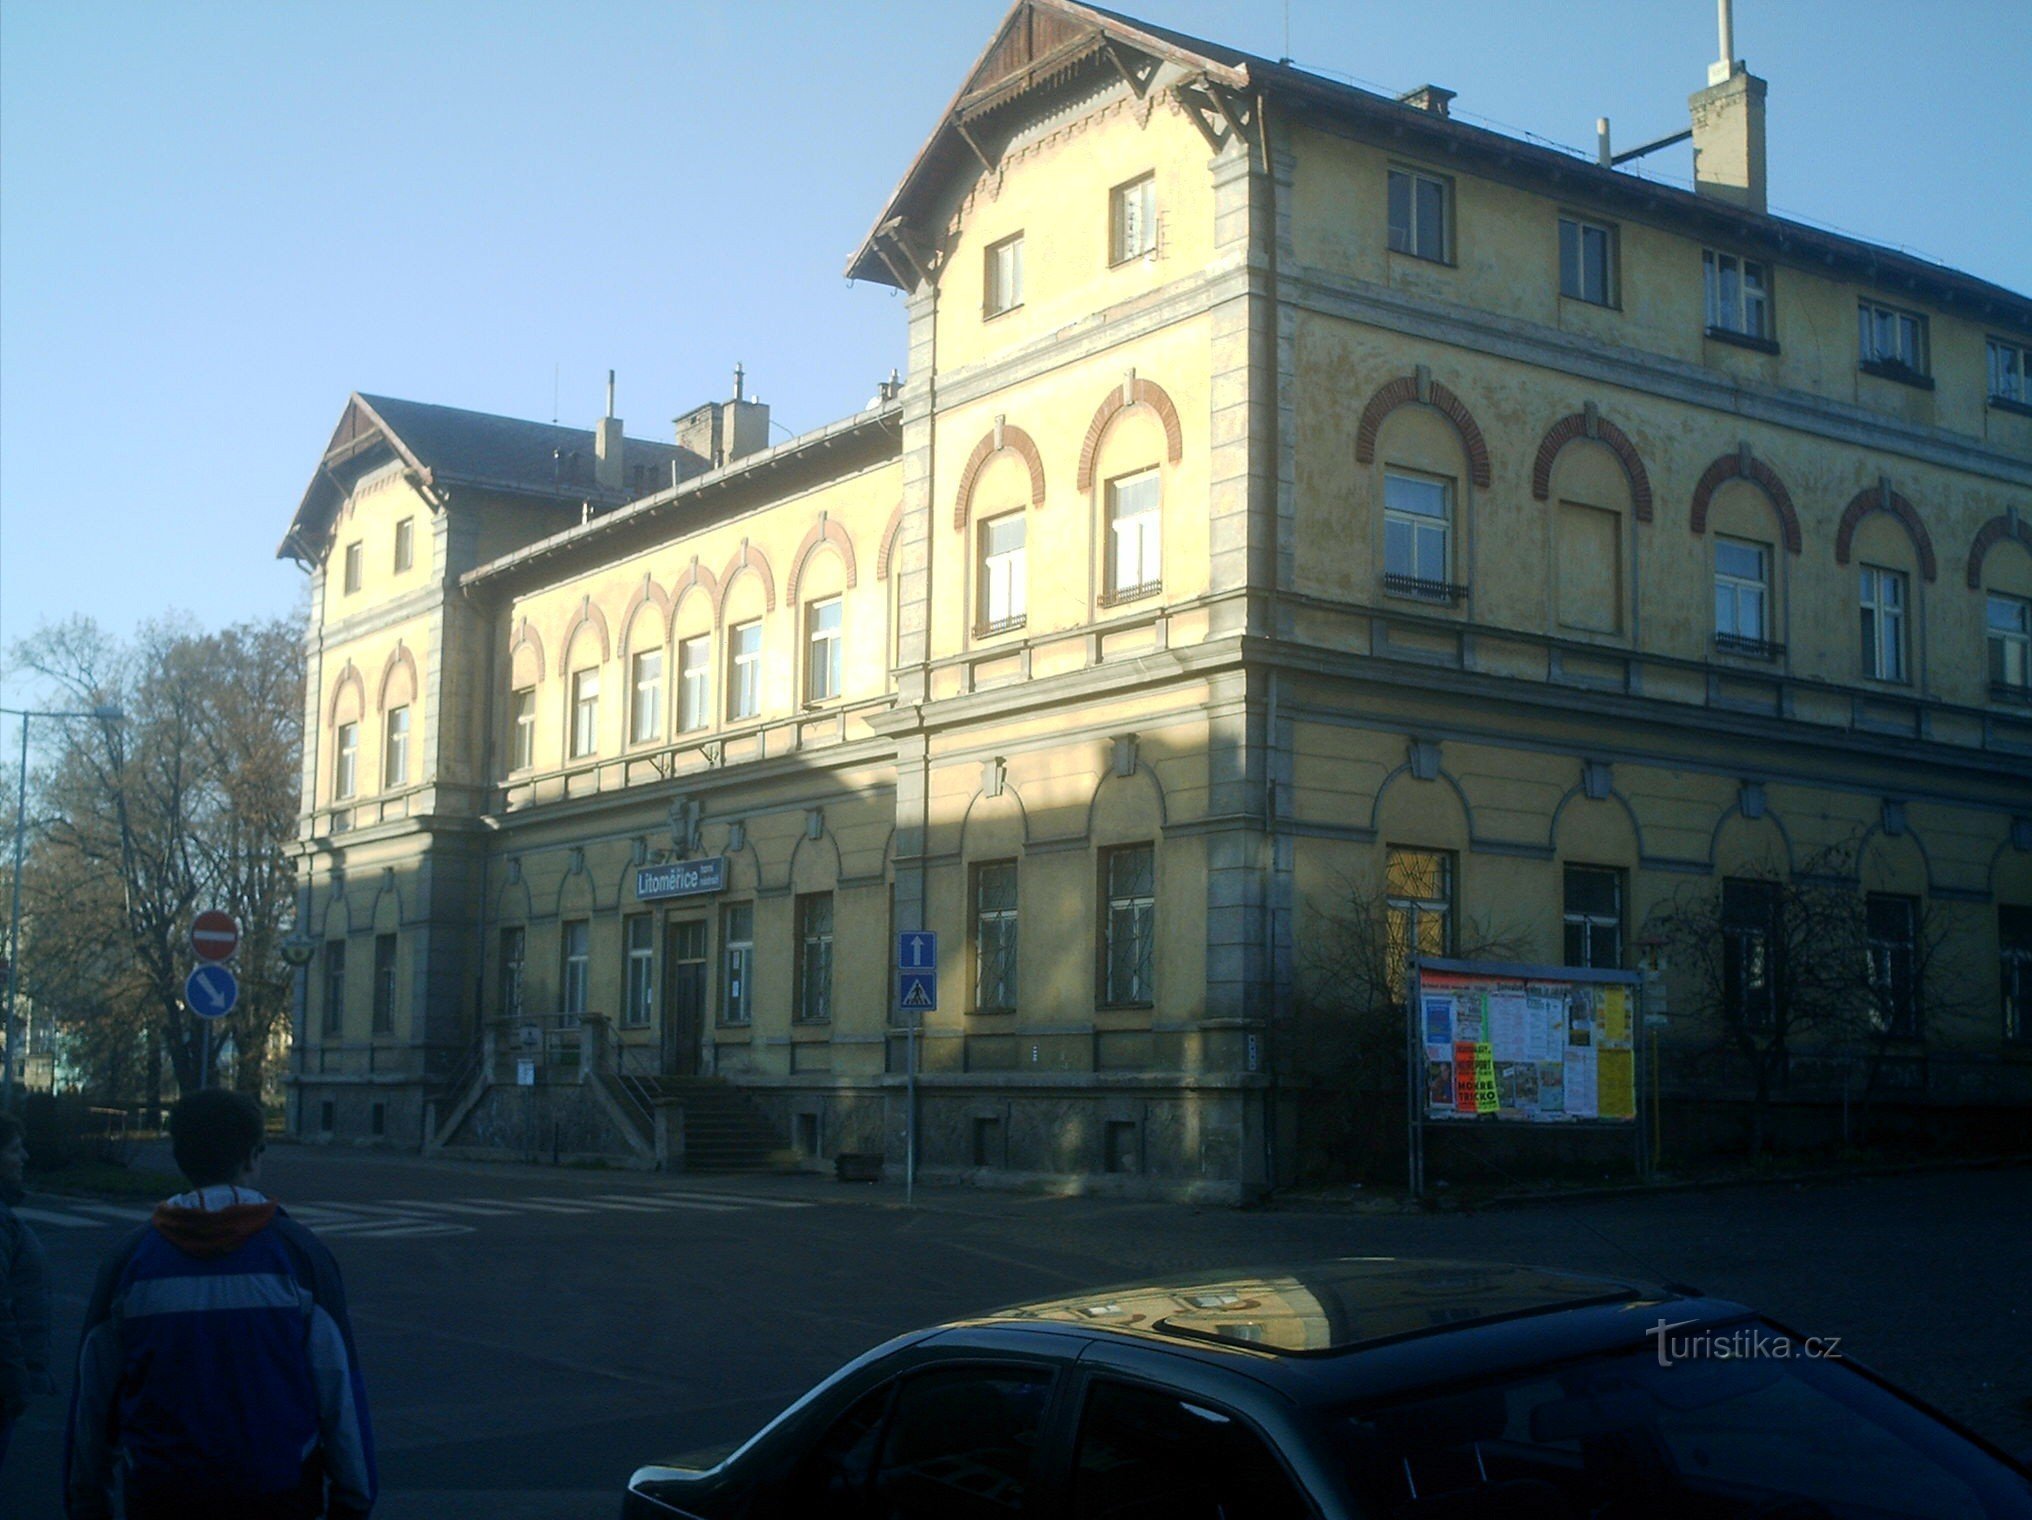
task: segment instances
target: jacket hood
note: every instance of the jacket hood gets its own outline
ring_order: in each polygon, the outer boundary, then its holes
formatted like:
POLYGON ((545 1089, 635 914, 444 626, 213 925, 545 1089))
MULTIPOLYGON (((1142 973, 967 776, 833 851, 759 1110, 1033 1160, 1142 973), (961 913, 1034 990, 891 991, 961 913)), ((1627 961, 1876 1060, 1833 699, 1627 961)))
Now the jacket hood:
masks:
POLYGON ((157 1206, 150 1221, 159 1234, 185 1254, 202 1259, 212 1259, 232 1253, 270 1224, 278 1209, 273 1201, 236 1204, 211 1210, 181 1206, 179 1199, 157 1206))

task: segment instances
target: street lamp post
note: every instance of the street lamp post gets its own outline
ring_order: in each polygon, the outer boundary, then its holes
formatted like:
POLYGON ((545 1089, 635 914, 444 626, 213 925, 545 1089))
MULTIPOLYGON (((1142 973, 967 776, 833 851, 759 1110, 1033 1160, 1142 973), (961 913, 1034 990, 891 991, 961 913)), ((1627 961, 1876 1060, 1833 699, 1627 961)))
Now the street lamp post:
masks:
POLYGON ((90 718, 110 722, 122 721, 124 714, 117 706, 102 705, 87 711, 25 710, 0 707, 0 714, 17 716, 21 724, 19 776, 14 837, 11 915, 5 1013, 4 1079, 0 1079, 0 1113, 13 1111, 17 1063, 16 995, 22 972, 21 937, 21 888, 26 832, 26 794, 29 723, 32 717, 63 718, 90 718))

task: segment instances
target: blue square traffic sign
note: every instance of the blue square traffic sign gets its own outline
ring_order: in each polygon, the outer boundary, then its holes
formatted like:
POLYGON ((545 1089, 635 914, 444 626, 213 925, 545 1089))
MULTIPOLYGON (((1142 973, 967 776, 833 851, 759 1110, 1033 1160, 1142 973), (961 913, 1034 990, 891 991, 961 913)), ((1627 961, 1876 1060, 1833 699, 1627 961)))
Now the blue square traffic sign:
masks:
POLYGON ((898 1008, 906 1012, 922 1012, 935 1011, 937 1007, 937 982, 935 972, 901 971, 899 975, 898 1008))
POLYGON ((935 973, 938 965, 937 934, 931 931, 911 930, 898 933, 896 966, 902 971, 935 973))

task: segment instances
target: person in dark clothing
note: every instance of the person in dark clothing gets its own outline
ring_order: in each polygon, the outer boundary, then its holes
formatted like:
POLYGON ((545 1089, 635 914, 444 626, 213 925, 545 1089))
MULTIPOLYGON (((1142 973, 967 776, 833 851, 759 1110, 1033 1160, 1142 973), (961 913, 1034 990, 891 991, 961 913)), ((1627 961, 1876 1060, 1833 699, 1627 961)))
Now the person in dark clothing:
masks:
POLYGON ((211 1089, 181 1098, 168 1120, 175 1160, 193 1188, 157 1207, 152 1220, 119 1248, 101 1270, 87 1314, 67 1438, 65 1500, 73 1520, 108 1520, 119 1491, 127 1520, 290 1520, 364 1520, 377 1494, 366 1398, 337 1266, 325 1246, 254 1187, 264 1146, 263 1117, 251 1098, 211 1089))
POLYGON ((0 1114, 0 1464, 4 1462, 15 1424, 26 1409, 29 1397, 57 1391, 49 1369, 51 1294, 45 1254, 34 1232, 12 1210, 24 1197, 22 1182, 27 1155, 22 1124, 13 1115, 0 1114))

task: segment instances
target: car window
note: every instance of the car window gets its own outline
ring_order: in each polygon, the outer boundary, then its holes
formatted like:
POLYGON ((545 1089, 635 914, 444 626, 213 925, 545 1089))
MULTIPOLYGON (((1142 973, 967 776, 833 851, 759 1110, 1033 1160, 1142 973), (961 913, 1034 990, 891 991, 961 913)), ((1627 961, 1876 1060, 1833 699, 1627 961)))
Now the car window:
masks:
POLYGON ((997 1365, 942 1368, 903 1378, 885 1424, 872 1484, 870 1513, 878 1520, 1003 1520, 1022 1511, 1032 1484, 1032 1469, 1051 1380, 1046 1370, 997 1365))
POLYGON ((1763 1326, 1744 1325, 1717 1332, 1714 1352, 1662 1360, 1655 1348, 1583 1360, 1508 1380, 1352 1413, 1341 1428, 1351 1476, 1378 1509, 1406 1516, 1472 1514, 1588 1515, 1669 1511, 1720 1517, 1777 1515, 1843 1520, 1898 1516, 1937 1520, 1988 1520, 2025 1513, 2032 1487, 1963 1436, 1836 1361, 1808 1356, 1804 1344, 1763 1326), (1753 1337, 1761 1355, 1744 1351, 1753 1337))
POLYGON ((1313 1513, 1272 1451, 1254 1431, 1227 1413, 1153 1390, 1099 1379, 1089 1389, 1081 1416, 1073 1495, 1073 1520, 1299 1520, 1313 1513))
POLYGON ((857 1402, 846 1415, 837 1420, 800 1463, 787 1488, 786 1514, 834 1517, 843 1520, 863 1514, 866 1487, 887 1406, 896 1384, 886 1383, 857 1402))

